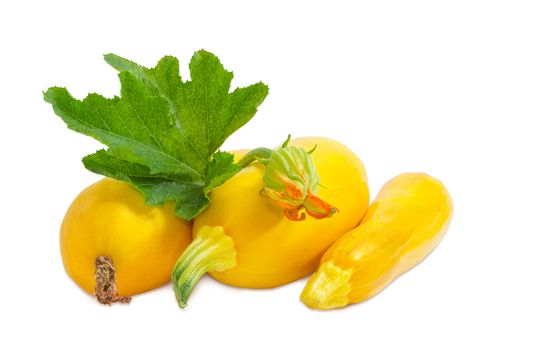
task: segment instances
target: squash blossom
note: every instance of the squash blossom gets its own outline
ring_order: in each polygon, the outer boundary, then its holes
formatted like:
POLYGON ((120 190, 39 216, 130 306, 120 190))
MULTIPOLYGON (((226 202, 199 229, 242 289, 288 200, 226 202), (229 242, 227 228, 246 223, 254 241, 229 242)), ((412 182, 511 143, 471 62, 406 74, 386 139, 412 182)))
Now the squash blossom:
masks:
POLYGON ((316 196, 318 190, 319 180, 318 173, 313 163, 309 153, 302 148, 286 145, 273 151, 270 158, 266 163, 266 170, 263 178, 265 187, 261 191, 262 194, 274 200, 280 207, 284 208, 284 212, 287 218, 291 220, 300 221, 305 219, 305 214, 303 210, 316 219, 320 219, 330 217, 336 213, 337 209, 322 200, 316 196))
POLYGON ((310 155, 315 149, 308 151, 302 148, 288 145, 290 141, 290 135, 282 146, 274 150, 263 148, 253 150, 243 158, 243 162, 249 164, 251 157, 267 166, 263 178, 264 184, 261 194, 275 201, 278 206, 284 208, 284 213, 287 218, 294 221, 300 221, 305 220, 307 214, 316 219, 329 218, 338 212, 337 208, 317 197, 319 182, 319 176, 310 155))

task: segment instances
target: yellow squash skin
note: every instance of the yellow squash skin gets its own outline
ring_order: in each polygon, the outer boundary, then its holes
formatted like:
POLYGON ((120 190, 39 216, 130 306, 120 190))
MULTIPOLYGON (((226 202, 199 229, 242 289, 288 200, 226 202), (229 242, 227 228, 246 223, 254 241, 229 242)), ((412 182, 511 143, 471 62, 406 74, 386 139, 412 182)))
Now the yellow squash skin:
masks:
POLYGON ((322 258, 319 269, 309 280, 301 295, 301 300, 308 306, 315 309, 332 309, 363 301, 375 295, 400 275, 412 268, 420 262, 437 246, 447 229, 454 209, 449 194, 441 182, 430 176, 420 173, 405 173, 394 178, 385 184, 367 212, 360 225, 342 237, 329 248, 322 258))
POLYGON ((222 226, 225 234, 232 238, 236 252, 236 266, 226 271, 209 273, 217 280, 233 286, 256 288, 266 288, 279 286, 297 280, 312 272, 316 267, 324 251, 342 235, 357 225, 366 211, 369 200, 368 185, 364 166, 354 153, 343 145, 327 138, 312 137, 295 139, 290 144, 308 150, 318 145, 312 156, 320 177, 319 197, 338 208, 339 212, 332 217, 320 220, 308 217, 303 221, 291 221, 284 216, 283 210, 270 199, 258 194, 263 185, 264 166, 258 163, 250 165, 211 193, 212 205, 194 220, 194 232, 205 226, 222 226))
POLYGON ((98 256, 107 256, 112 258, 116 273, 116 284, 120 296, 130 296, 153 289, 169 281, 171 269, 182 252, 191 241, 191 223, 175 217, 172 206, 152 207, 145 205, 142 195, 127 184, 111 179, 103 179, 88 187, 73 201, 64 218, 61 228, 60 240, 61 252, 65 269, 69 276, 86 292, 93 294, 95 289, 95 261, 98 256))

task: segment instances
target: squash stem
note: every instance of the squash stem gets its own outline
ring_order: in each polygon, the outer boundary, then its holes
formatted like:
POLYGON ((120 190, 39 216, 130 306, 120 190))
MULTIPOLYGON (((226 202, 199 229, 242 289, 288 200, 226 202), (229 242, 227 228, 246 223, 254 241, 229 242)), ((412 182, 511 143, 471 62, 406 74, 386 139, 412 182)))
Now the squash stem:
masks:
POLYGON ((253 162, 258 161, 264 164, 266 164, 270 158, 272 151, 271 149, 263 147, 259 147, 250 151, 243 156, 236 164, 242 169, 243 169, 253 162))
POLYGON ((346 306, 349 302, 349 295, 351 287, 349 282, 352 274, 352 270, 345 270, 337 266, 331 262, 328 261, 321 264, 317 272, 313 274, 307 283, 300 297, 304 304, 313 309, 327 310, 346 306))
POLYGON ((177 262, 172 272, 171 277, 177 301, 180 307, 184 308, 193 289, 200 278, 207 272, 220 272, 228 270, 236 266, 236 251, 232 238, 227 235, 222 227, 203 226, 197 233, 192 242, 183 253, 177 262))
POLYGON ((95 273, 95 295, 100 303, 106 305, 110 305, 113 303, 130 303, 132 298, 129 296, 120 296, 116 284, 116 273, 112 258, 107 256, 97 256, 95 263, 96 270, 95 273))

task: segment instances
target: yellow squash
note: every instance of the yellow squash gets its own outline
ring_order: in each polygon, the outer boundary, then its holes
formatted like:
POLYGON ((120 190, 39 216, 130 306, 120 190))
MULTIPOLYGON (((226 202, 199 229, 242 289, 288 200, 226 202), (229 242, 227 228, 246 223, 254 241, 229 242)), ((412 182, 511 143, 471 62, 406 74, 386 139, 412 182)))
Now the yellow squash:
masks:
POLYGON ((142 195, 127 184, 111 179, 103 179, 85 189, 72 203, 66 214, 61 227, 60 245, 65 270, 78 285, 88 293, 96 294, 99 301, 106 304, 130 301, 130 296, 153 289, 169 281, 170 273, 175 262, 182 252, 191 241, 191 223, 175 217, 172 206, 152 207, 145 205, 142 195))
MULTIPOLYGON (((273 199, 273 193, 268 197, 259 193, 263 186, 264 165, 254 162, 211 193, 212 205, 194 220, 195 239, 179 261, 172 274, 179 304, 184 306, 192 287, 204 272, 208 272, 217 280, 230 285, 251 288, 267 288, 279 286, 296 280, 312 272, 317 265, 323 252, 336 240, 358 224, 368 207, 369 195, 365 170, 359 158, 341 143, 325 138, 312 137, 293 140, 290 145, 309 150, 316 146, 311 156, 320 178, 320 186, 316 197, 311 194, 311 198, 320 198, 331 204, 328 214, 333 216, 321 220, 315 219, 314 208, 306 211, 311 216, 302 221, 291 221, 289 217, 299 220, 305 218, 292 209, 286 215, 273 199)), ((238 157, 245 152, 238 152, 238 157)))
POLYGON ((395 177, 386 184, 373 202, 359 226, 342 237, 329 248, 322 258, 319 269, 311 276, 301 295, 301 300, 308 306, 315 309, 328 309, 344 307, 348 304, 363 301, 375 295, 401 274, 409 270, 425 258, 438 244, 446 231, 452 215, 453 208, 449 194, 441 182, 429 175, 418 173, 407 173, 395 177))

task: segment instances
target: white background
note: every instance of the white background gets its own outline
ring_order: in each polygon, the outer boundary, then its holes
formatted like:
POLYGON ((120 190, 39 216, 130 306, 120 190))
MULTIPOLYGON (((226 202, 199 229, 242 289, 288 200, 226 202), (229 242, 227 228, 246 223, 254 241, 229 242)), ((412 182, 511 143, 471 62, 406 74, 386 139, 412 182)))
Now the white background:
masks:
POLYGON ((233 348, 238 349, 376 349, 535 348, 536 304, 535 154, 536 80, 536 11, 533 1, 424 1, 282 2, 144 2, 5 1, 0 6, 0 140, 1 144, 0 299, 0 348, 151 349, 233 348), (78 99, 93 91, 112 97, 120 91, 116 73, 102 59, 102 53, 114 52, 151 67, 165 53, 179 57, 186 77, 186 64, 194 51, 203 48, 217 54, 227 68, 235 71, 235 87, 262 80, 270 85, 270 93, 253 121, 230 138, 224 149, 276 145, 287 136, 324 135, 350 145, 367 167, 372 196, 391 177, 403 171, 424 171, 443 180, 451 192, 455 205, 454 221, 442 244, 420 265, 370 301, 337 311, 313 312, 298 301, 305 279, 280 288, 262 291, 244 290, 224 286, 205 276, 195 290, 185 311, 177 308, 170 285, 136 297, 130 306, 103 307, 80 290, 64 273, 59 252, 58 230, 67 206, 84 187, 100 178, 84 169, 79 159, 100 147, 95 141, 68 130, 42 99, 42 91, 53 85, 67 86, 78 99))

